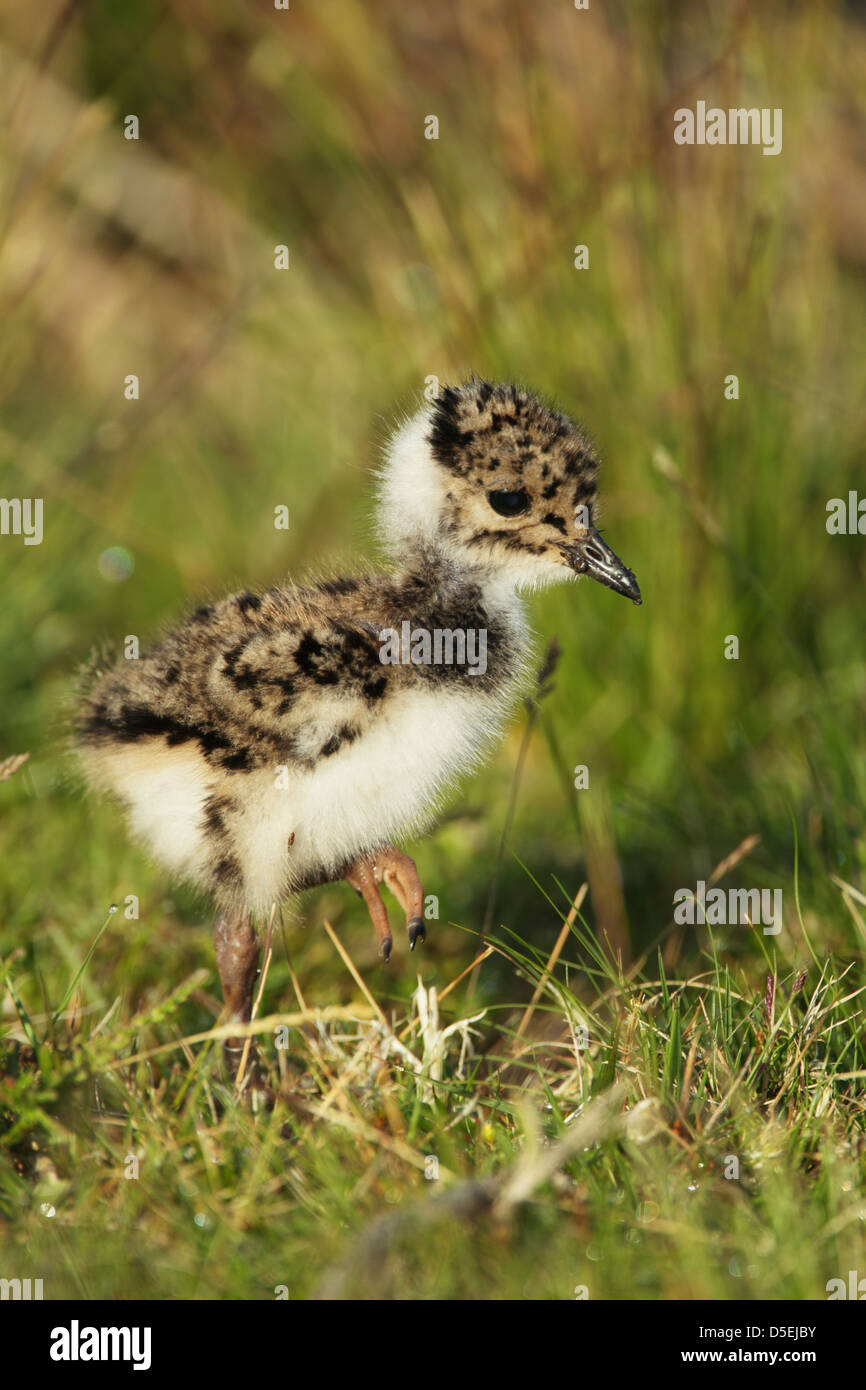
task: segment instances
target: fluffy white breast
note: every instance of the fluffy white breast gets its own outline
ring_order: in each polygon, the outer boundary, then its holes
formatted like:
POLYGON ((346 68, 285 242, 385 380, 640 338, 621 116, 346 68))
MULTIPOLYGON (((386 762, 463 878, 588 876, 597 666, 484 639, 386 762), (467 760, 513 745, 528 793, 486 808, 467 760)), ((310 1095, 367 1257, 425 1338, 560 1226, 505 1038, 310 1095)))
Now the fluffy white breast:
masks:
POLYGON ((195 877, 194 869, 203 851, 201 824, 204 804, 216 781, 214 772, 195 747, 170 748, 161 740, 151 738, 131 746, 82 749, 82 758, 93 785, 118 795, 124 805, 131 829, 149 847, 155 858, 175 874, 195 877))
POLYGON ((323 868, 332 870, 385 841, 402 840, 431 824, 445 791, 457 778, 477 764, 492 741, 501 734, 509 700, 484 693, 410 692, 396 696, 372 728, 354 743, 307 771, 289 771, 284 787, 276 788, 273 776, 254 774, 259 786, 250 786, 239 851, 249 883, 255 886, 257 906, 263 910, 285 890, 287 872, 295 882, 323 868))

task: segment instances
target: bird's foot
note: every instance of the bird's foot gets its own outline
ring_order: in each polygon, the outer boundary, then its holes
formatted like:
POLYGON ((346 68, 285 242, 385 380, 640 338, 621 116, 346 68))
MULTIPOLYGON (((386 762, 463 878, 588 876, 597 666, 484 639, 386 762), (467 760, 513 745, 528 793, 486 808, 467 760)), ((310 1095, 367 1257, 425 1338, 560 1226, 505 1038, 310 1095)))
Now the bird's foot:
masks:
POLYGON ((408 856, 390 846, 386 845, 376 852, 359 858, 345 874, 346 881, 363 897, 375 929, 381 955, 388 962, 393 944, 386 911, 378 886, 384 883, 398 900, 405 914, 410 950, 414 950, 416 943, 424 941, 426 935, 423 917, 423 890, 414 861, 408 856))

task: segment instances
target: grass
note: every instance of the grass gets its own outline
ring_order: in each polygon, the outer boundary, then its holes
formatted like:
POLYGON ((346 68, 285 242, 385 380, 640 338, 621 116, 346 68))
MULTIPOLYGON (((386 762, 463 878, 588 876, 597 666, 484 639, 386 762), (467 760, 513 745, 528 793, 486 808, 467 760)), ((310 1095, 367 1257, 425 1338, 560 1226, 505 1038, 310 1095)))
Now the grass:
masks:
POLYGON ((50 23, 22 3, 3 14, 0 54, 9 99, 0 126, 0 491, 46 502, 43 545, 0 536, 0 758, 30 753, 0 784, 0 1276, 45 1277, 47 1296, 261 1298, 289 1295, 538 1298, 824 1298, 827 1281, 863 1265, 866 748, 862 641, 863 537, 827 534, 826 503, 857 487, 865 438, 864 179, 855 157, 866 37, 845 7, 637 5, 417 9, 340 0, 317 11, 210 7, 192 31, 179 5, 142 0, 121 15, 95 4, 50 23), (642 584, 641 610, 587 585, 531 600, 540 645, 559 637, 557 672, 484 770, 456 794, 435 834, 410 848, 438 909, 422 953, 396 949, 387 971, 353 895, 336 886, 304 896, 279 925, 260 1007, 261 1047, 280 1100, 272 1113, 240 1104, 221 1071, 209 909, 143 859, 109 806, 82 798, 63 750, 63 721, 77 668, 95 644, 141 638, 206 594, 369 558, 368 471, 386 429, 425 387, 472 371, 530 382, 584 420, 603 445, 604 530, 642 584), (784 109, 784 152, 674 147, 673 110, 698 100, 784 109), (675 923, 672 896, 716 872, 721 886, 783 890, 782 932, 675 923), (274 1017, 291 1017, 287 1049, 275 1047, 274 1017), (141 141, 121 137, 126 113, 139 114, 141 141), (273 270, 274 245, 290 246, 290 270, 273 270), (140 401, 122 398, 128 372, 141 377, 140 401), (590 270, 574 270, 575 244, 590 246, 590 270), (427 113, 439 114, 440 140, 422 138, 427 113), (290 531, 274 530, 276 505, 290 507, 290 531), (739 375, 739 400, 724 399, 724 376, 739 375))
POLYGON ((494 934, 485 949, 536 990, 534 1009, 468 1005, 466 973, 441 999, 420 980, 408 1008, 382 1010, 342 948, 358 1003, 341 1009, 313 1003, 253 1023, 272 1085, 287 1096, 269 1113, 240 1104, 221 1073, 218 1039, 196 1002, 208 973, 200 969, 129 1017, 88 1009, 74 980, 53 1012, 29 1015, 11 975, 6 977, 20 1020, 4 1053, 4 1164, 0 1172, 0 1204, 17 1238, 3 1248, 5 1265, 50 1271, 50 1297, 271 1298, 284 1286, 290 1297, 821 1299, 828 1281, 856 1267, 862 1251, 864 1108, 851 1079, 863 1079, 862 986, 832 956, 799 968, 807 943, 769 955, 764 989, 744 970, 723 963, 711 931, 693 972, 670 978, 660 957, 624 972, 599 943, 581 914, 563 912, 563 950, 552 971, 542 953, 512 933, 494 934))

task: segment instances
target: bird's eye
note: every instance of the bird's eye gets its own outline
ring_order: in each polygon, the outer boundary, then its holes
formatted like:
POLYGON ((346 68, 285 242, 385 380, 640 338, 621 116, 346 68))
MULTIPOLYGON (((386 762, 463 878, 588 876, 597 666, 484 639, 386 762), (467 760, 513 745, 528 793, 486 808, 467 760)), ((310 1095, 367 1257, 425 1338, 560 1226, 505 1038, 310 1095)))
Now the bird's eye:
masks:
POLYGON ((501 516, 510 517, 519 515, 526 511, 529 505, 529 499, 526 491, 497 490, 488 493, 488 500, 492 508, 501 516))

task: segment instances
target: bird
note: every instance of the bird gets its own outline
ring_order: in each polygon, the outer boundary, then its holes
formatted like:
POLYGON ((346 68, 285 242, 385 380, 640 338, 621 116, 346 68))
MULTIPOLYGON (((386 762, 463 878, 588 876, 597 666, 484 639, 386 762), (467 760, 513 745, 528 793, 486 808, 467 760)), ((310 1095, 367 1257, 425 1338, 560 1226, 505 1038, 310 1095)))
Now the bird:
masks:
MULTIPOLYGON (((227 1024, 249 1022, 259 959, 258 927, 276 905, 323 883, 345 880, 364 900, 386 963, 394 945, 381 889, 387 886, 405 915, 410 950, 425 939, 424 894, 415 863, 398 845, 430 829, 446 793, 491 752, 524 688, 532 642, 525 602, 531 592, 585 575, 640 604, 639 583, 597 530, 599 456, 585 431, 566 414, 523 386, 475 378, 441 388, 395 428, 378 469, 375 514, 384 558, 378 566, 355 574, 241 592, 198 607, 139 657, 96 668, 78 698, 73 737, 90 787, 120 801, 132 832, 169 873, 204 890, 217 907, 214 940, 227 1024)), ((228 1037, 226 1055, 239 1052, 243 1039, 228 1037)))

